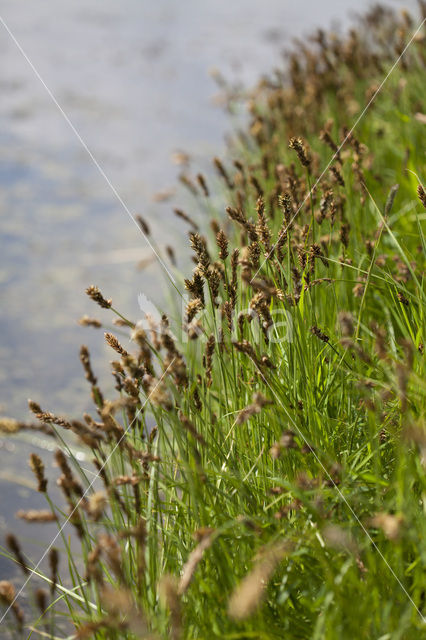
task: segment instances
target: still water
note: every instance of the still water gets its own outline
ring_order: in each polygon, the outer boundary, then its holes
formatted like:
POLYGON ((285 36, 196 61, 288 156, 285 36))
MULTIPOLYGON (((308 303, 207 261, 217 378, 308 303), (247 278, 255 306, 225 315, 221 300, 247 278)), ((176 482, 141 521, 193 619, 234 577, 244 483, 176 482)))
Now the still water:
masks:
MULTIPOLYGON (((211 156, 224 152, 224 136, 230 129, 229 116, 214 103, 218 88, 209 70, 216 66, 229 81, 251 86, 260 75, 281 64, 281 51, 296 38, 319 26, 347 25, 352 12, 361 11, 371 4, 366 0, 262 0, 120 0, 33 0, 0 0, 0 56, 0 413, 27 419, 26 398, 32 397, 48 410, 77 416, 90 405, 78 357, 80 343, 90 344, 96 369, 104 371, 110 358, 99 331, 81 328, 76 321, 82 314, 101 315, 84 293, 85 286, 94 282, 130 318, 138 318, 138 292, 161 304, 165 288, 163 273, 142 236, 113 192, 114 188, 131 213, 145 216, 159 245, 172 244, 178 249, 184 243, 186 229, 171 213, 173 207, 181 205, 184 195, 179 189, 170 200, 157 202, 154 194, 174 187, 179 170, 171 161, 172 153, 181 150, 189 152, 195 169, 205 169, 211 156), (110 183, 100 173, 59 109, 64 112, 105 173, 110 183), (134 266, 140 259, 150 263, 141 271, 134 266), (53 103, 50 90, 61 108, 53 103)), ((38 443, 0 440, 0 531, 15 524, 12 517, 17 507, 39 506, 41 497, 32 490, 23 461, 38 443)), ((42 533, 33 529, 31 537, 43 539, 42 533)), ((404 6, 415 7, 414 0, 404 6)))

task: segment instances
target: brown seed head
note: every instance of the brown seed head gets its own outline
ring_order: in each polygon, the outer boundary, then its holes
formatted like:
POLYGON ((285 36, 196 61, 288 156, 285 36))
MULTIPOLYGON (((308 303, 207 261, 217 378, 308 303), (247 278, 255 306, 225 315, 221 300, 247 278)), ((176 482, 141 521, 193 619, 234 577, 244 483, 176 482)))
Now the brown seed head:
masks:
POLYGON ((199 532, 198 535, 199 543, 190 554, 187 561, 184 565, 178 587, 178 594, 181 595, 186 592, 190 584, 196 569, 199 563, 202 559, 205 551, 210 547, 213 541, 213 536, 214 530, 207 527, 205 532, 199 532))
POLYGON ((198 233, 194 233, 190 232, 190 238, 191 246, 195 253, 197 257, 199 265, 200 270, 204 277, 207 277, 209 265, 210 265, 210 259, 209 255, 207 251, 206 244, 205 240, 198 233))
POLYGON ((95 328, 99 328, 103 325, 102 324, 98 319, 89 317, 90 316, 84 315, 79 319, 78 323, 82 326, 91 326, 95 328))
POLYGON ((8 534, 6 537, 6 544, 11 551, 15 558, 17 562, 20 566, 25 575, 30 575, 30 571, 28 567, 24 557, 19 543, 16 537, 12 534, 8 534))
POLYGON ((94 376, 93 371, 91 367, 89 350, 86 345, 82 345, 80 349, 80 359, 82 363, 85 372, 85 376, 91 385, 96 385, 97 381, 96 377, 94 376))
POLYGON ((197 232, 199 228, 196 222, 188 215, 182 210, 177 208, 176 208, 172 211, 174 211, 175 215, 183 220, 189 224, 197 232))
POLYGON ((49 564, 51 575, 51 593, 52 595, 55 591, 58 581, 59 553, 56 548, 52 547, 49 553, 49 564))
POLYGON ((16 590, 12 583, 3 579, 0 583, 0 601, 7 606, 10 606, 14 599, 16 594, 16 590))
POLYGON ((328 130, 326 129, 325 129, 320 132, 320 138, 334 153, 335 157, 339 160, 340 160, 340 155, 339 150, 336 144, 332 138, 328 130))
POLYGON ((30 467, 36 478, 38 482, 38 486, 37 491, 45 493, 47 489, 47 480, 45 476, 45 468, 43 463, 40 457, 36 453, 31 453, 29 463, 30 467))
POLYGON ((190 177, 187 173, 182 173, 179 175, 179 179, 182 184, 194 195, 198 195, 197 187, 196 186, 190 177))
POLYGON ((306 167, 309 167, 311 163, 311 159, 307 151, 304 141, 299 137, 292 137, 289 142, 289 148, 295 151, 302 165, 306 167))
POLYGON ((100 291, 98 287, 91 284, 86 290, 86 294, 95 302, 102 308, 111 308, 112 300, 108 300, 104 298, 100 291))
POLYGON ((340 234, 340 239, 345 248, 347 248, 349 244, 349 237, 350 227, 349 223, 344 223, 341 225, 340 234))
POLYGON ((206 376, 207 386, 211 386, 212 382, 212 359, 216 342, 213 334, 211 334, 208 339, 206 345, 204 361, 206 372, 206 376))
POLYGON ((47 591, 41 588, 38 588, 35 592, 35 599, 37 606, 39 610, 42 615, 46 612, 47 606, 47 591))
POLYGON ((16 596, 16 592, 14 586, 8 581, 2 580, 0 583, 0 603, 11 609, 16 619, 19 629, 21 631, 23 626, 24 620, 24 615, 22 610, 19 606, 15 600, 16 596))
POLYGON ((266 253, 269 258, 272 253, 270 244, 271 236, 271 230, 269 229, 267 221, 265 215, 265 207, 263 198, 259 196, 256 206, 258 218, 257 228, 256 226, 257 233, 261 240, 264 246, 266 253))
POLYGON ((116 337, 112 334, 108 332, 105 332, 105 339, 108 344, 118 353, 123 356, 127 356, 129 355, 127 351, 123 348, 116 337))
POLYGON ((195 298, 195 299, 189 301, 189 302, 186 308, 186 321, 189 325, 194 318, 198 312, 202 310, 203 306, 202 302, 199 298, 195 298))
POLYGON ((164 609, 168 609, 170 612, 170 636, 171 640, 179 640, 181 637, 182 619, 181 614, 181 605, 178 586, 178 581, 176 577, 170 574, 164 574, 161 578, 158 587, 159 597, 160 603, 164 609))
POLYGON ((56 515, 52 511, 46 510, 20 510, 16 513, 16 517, 24 520, 30 523, 40 523, 53 522, 57 520, 56 515))
POLYGON ((194 425, 184 414, 180 413, 179 416, 180 421, 184 429, 190 433, 194 438, 197 442, 198 441, 201 445, 206 446, 206 442, 204 438, 197 430, 194 425))
POLYGON ((21 423, 13 418, 4 417, 0 417, 0 433, 6 434, 10 434, 17 433, 21 428, 21 423))
POLYGON ((277 543, 275 546, 264 552, 263 556, 258 559, 253 568, 241 581, 232 594, 228 604, 228 613, 231 618, 235 620, 243 620, 247 618, 255 612, 262 600, 268 583, 279 563, 288 552, 288 546, 284 543, 277 543))
POLYGON ((345 182, 340 170, 335 166, 331 166, 330 169, 329 169, 337 183, 341 186, 343 187, 345 186, 345 182))
POLYGON ((425 209, 426 209, 426 193, 422 185, 420 183, 417 188, 417 194, 419 198, 425 209))
POLYGON ((217 306, 217 302, 216 300, 219 294, 219 290, 221 278, 220 272, 214 267, 210 267, 207 276, 208 281, 210 288, 211 296, 214 304, 217 306))
POLYGON ((96 521, 98 521, 102 515, 107 504, 107 499, 105 493, 101 491, 99 491, 90 495, 88 501, 87 509, 90 516, 96 521))
POLYGON ((312 326, 311 329, 311 333, 317 337, 317 338, 326 343, 328 343, 330 339, 328 335, 327 335, 323 332, 316 326, 312 326))
POLYGON ((226 317, 228 327, 231 332, 232 332, 233 326, 233 310, 230 302, 229 301, 225 301, 222 305, 222 317, 226 317))
POLYGON ((142 232, 145 236, 149 236, 150 234, 150 229, 146 221, 140 215, 136 215, 135 218, 142 232))
POLYGON ((399 188, 399 184, 396 184, 391 187, 385 205, 384 212, 385 216, 388 216, 391 212, 396 195, 399 188))
POLYGON ((172 263, 173 266, 176 266, 176 257, 174 249, 169 245, 168 244, 165 248, 166 251, 171 263, 172 263))
POLYGON ((205 178, 200 172, 197 176, 197 180, 205 196, 207 197, 209 196, 209 192, 205 178))
POLYGON ((220 160, 219 158, 215 157, 213 161, 214 164, 216 169, 225 182, 225 183, 230 190, 234 189, 234 185, 229 176, 224 166, 220 160))
POLYGON ((227 258, 228 254, 228 240, 226 235, 224 231, 221 228, 217 234, 216 238, 217 244, 219 248, 219 255, 220 259, 224 260, 227 258))
POLYGON ((253 187, 255 189, 257 198, 263 198, 264 194, 264 192, 256 176, 252 175, 250 177, 250 183, 253 187))

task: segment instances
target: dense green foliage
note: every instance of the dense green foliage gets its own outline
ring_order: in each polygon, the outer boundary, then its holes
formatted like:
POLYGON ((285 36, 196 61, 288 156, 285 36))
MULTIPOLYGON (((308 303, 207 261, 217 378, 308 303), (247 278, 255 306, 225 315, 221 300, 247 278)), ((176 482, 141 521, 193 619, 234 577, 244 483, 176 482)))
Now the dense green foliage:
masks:
MULTIPOLYGON (((81 472, 62 460, 62 485, 82 547, 87 577, 70 568, 76 591, 55 585, 57 597, 65 599, 80 637, 109 638, 168 637, 172 638, 417 639, 425 634, 425 539, 426 443, 424 357, 425 307, 424 271, 425 169, 425 34, 420 30, 381 88, 381 83, 418 26, 409 17, 376 10, 345 38, 319 33, 293 50, 286 70, 261 83, 249 100, 250 126, 234 142, 224 163, 214 161, 224 188, 201 176, 193 184, 196 206, 214 214, 210 232, 190 235, 196 266, 193 276, 177 285, 191 295, 184 318, 175 316, 148 330, 125 320, 132 328, 132 349, 109 334, 106 339, 119 356, 113 367, 119 399, 106 402, 96 384, 85 349, 82 358, 99 415, 84 422, 62 420, 33 404, 32 409, 48 428, 70 428, 93 449, 101 475, 106 500, 88 484, 81 472)), ((110 303, 93 287, 87 292, 111 314, 110 303)))

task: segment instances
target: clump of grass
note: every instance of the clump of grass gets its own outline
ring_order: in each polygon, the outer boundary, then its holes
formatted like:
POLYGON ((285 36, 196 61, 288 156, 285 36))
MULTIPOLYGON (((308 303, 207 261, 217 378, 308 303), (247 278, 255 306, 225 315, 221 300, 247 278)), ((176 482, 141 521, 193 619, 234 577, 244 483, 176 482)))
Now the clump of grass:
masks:
MULTIPOLYGON (((413 18, 378 7, 344 38, 320 32, 291 52, 286 70, 258 86, 249 103, 251 123, 232 145, 227 161, 213 160, 223 188, 200 175, 185 180, 197 200, 209 212, 225 187, 226 219, 217 207, 210 234, 179 208, 175 213, 192 227, 190 238, 195 266, 192 276, 180 282, 188 294, 179 323, 164 317, 148 327, 119 317, 120 330, 130 329, 131 348, 109 332, 104 336, 116 359, 111 364, 118 397, 108 401, 99 389, 86 346, 80 354, 94 403, 94 414, 72 421, 44 411, 35 403, 30 404, 43 429, 62 442, 61 429, 71 430, 92 452, 99 481, 96 487, 76 461, 59 448, 56 455, 66 507, 60 510, 51 503, 41 461, 33 457, 31 464, 53 515, 26 517, 30 521, 69 519, 80 541, 85 575, 78 569, 70 550, 67 564, 74 588, 64 587, 58 574, 58 556, 51 557, 50 593, 34 600, 54 610, 63 599, 78 638, 419 638, 424 633, 426 441, 424 363, 424 143, 424 31, 419 31, 354 131, 350 128, 417 27, 413 18)), ((0 596, 22 628, 24 622, 10 583, 2 583, 0 596)), ((8 547, 26 575, 35 570, 13 536, 8 547)), ((112 303, 93 285, 86 292, 107 313, 115 313, 112 303)), ((3 419, 4 431, 17 431, 21 425, 3 419)))

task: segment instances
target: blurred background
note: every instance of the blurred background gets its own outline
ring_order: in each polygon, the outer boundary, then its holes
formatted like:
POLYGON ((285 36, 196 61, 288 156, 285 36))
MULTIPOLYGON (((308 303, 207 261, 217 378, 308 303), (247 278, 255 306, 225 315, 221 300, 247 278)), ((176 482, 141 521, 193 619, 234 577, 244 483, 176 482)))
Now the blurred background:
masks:
MULTIPOLYGON (((261 74, 281 65, 283 49, 290 46, 292 38, 301 37, 318 27, 348 27, 353 11, 361 12, 372 4, 366 0, 262 0, 120 0, 32 0, 2 0, 0 12, 0 243, 0 414, 29 419, 26 400, 30 397, 52 412, 78 416, 91 404, 78 356, 80 343, 88 343, 93 355, 93 364, 102 382, 111 356, 104 345, 102 331, 80 327, 76 320, 84 314, 106 317, 83 293, 87 285, 96 283, 116 307, 133 319, 140 317, 137 296, 141 292, 160 305, 166 290, 164 275, 144 239, 88 155, 18 47, 18 43, 81 136, 132 214, 144 215, 159 245, 173 244, 177 254, 186 241, 186 228, 171 212, 184 201, 182 190, 172 193, 182 168, 172 162, 175 152, 188 152, 195 171, 209 167, 211 156, 223 154, 225 135, 233 129, 229 115, 216 104, 217 85, 209 70, 216 67, 231 84, 253 85, 261 74), (134 266, 141 260, 148 263, 142 271, 134 266)), ((44 441, 25 438, 0 439, 0 489, 7 482, 0 504, 0 531, 11 522, 18 502, 24 508, 38 505, 40 496, 31 491, 22 462, 33 448, 48 446, 44 441)), ((416 8, 416 1, 384 3, 396 7, 416 8)))

